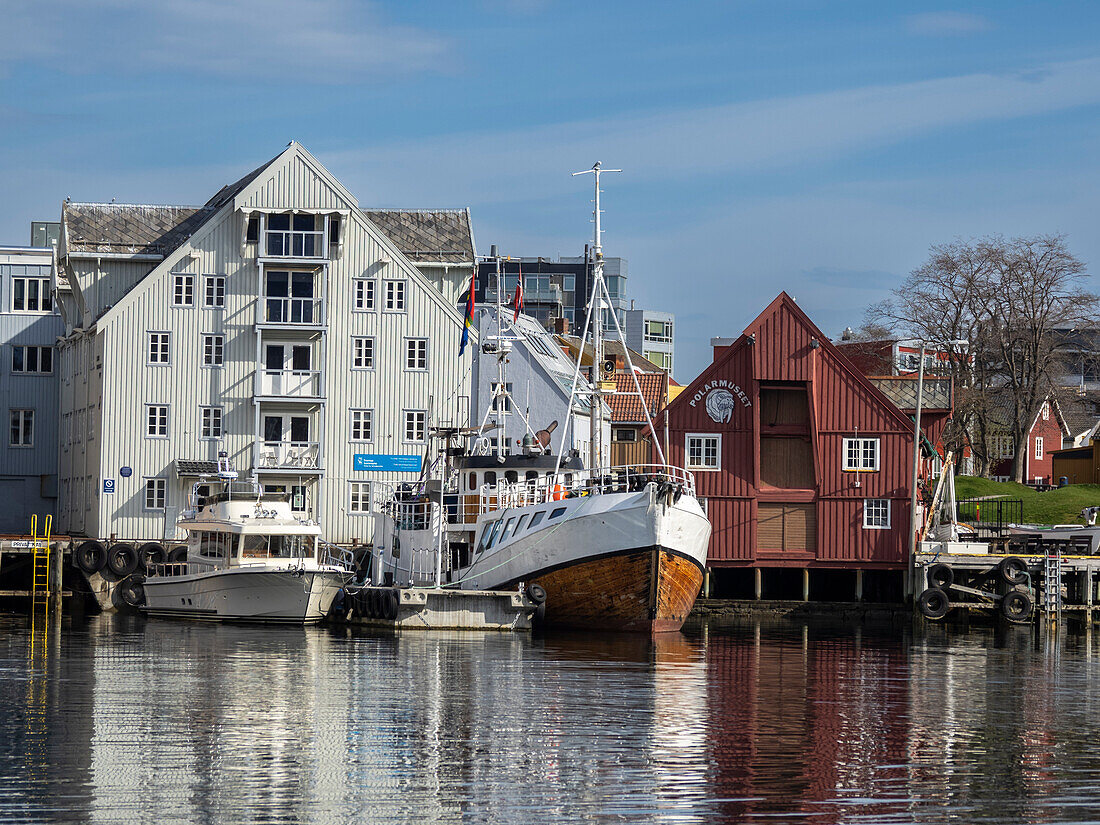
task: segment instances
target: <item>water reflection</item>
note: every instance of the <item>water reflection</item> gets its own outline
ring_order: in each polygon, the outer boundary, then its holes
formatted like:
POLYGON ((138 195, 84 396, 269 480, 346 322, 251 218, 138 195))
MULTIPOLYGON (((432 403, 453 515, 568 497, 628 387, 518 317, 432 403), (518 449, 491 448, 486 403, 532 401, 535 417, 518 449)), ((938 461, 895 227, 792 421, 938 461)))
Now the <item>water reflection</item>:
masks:
POLYGON ((695 627, 687 634, 659 638, 412 633, 397 636, 339 630, 207 625, 101 617, 84 624, 65 620, 43 632, 16 618, 0 626, 0 771, 0 821, 290 823, 452 821, 851 822, 1058 822, 1095 820, 1098 772, 1096 643, 1092 636, 1049 639, 1024 629, 959 633, 941 627, 916 636, 906 627, 863 628, 815 623, 758 622, 695 627))

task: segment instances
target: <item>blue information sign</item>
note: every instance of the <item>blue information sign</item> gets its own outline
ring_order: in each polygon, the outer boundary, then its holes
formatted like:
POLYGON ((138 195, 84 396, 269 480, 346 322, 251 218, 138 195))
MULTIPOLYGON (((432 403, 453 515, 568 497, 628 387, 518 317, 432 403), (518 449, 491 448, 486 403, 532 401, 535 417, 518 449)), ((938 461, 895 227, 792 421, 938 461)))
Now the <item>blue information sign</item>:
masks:
POLYGON ((354 454, 353 471, 360 471, 420 472, 422 465, 422 457, 417 455, 362 454, 354 454))
POLYGON ((115 479, 104 479, 103 484, 103 492, 106 494, 111 494, 115 493, 115 479))
POLYGON ((132 469, 128 466, 122 466, 119 471, 119 475, 124 478, 129 478, 132 474, 132 469))

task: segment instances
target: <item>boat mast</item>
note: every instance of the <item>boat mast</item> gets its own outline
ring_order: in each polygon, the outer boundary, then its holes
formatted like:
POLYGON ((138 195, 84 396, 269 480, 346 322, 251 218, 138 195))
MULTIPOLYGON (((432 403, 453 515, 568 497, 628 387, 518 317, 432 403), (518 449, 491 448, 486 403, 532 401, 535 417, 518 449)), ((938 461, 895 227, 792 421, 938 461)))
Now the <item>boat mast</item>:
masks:
MULTIPOLYGON (((600 384, 603 362, 603 316, 603 258, 601 240, 600 173, 621 172, 620 169, 601 169, 601 162, 596 162, 591 169, 572 173, 574 175, 594 174, 594 228, 592 296, 589 313, 591 319, 593 356, 591 377, 593 388, 590 410, 591 432, 590 469, 599 469, 602 465, 602 441, 603 405, 600 384)), ((579 349, 582 355, 585 343, 582 338, 579 349)))
POLYGON ((496 391, 492 393, 491 406, 494 410, 500 426, 500 433, 497 439, 496 454, 498 462, 504 462, 504 450, 507 445, 508 435, 506 425, 507 409, 508 405, 506 397, 506 354, 503 339, 503 304, 502 261, 494 245, 492 251, 495 260, 496 278, 496 311, 495 320, 496 326, 498 379, 496 391))

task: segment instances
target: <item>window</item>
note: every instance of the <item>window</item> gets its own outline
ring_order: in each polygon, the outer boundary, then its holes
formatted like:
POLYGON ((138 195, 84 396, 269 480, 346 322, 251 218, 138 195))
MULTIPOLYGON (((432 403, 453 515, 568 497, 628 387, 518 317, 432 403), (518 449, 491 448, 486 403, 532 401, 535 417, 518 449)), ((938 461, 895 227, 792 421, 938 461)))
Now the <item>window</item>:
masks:
POLYGON ((498 395, 501 386, 499 382, 491 382, 492 404, 492 409, 495 411, 499 410, 502 402, 504 411, 509 412, 512 410, 512 396, 513 384, 507 381, 504 387, 505 395, 502 397, 498 395))
POLYGON ((427 339, 406 339, 406 370, 427 370, 427 351, 428 343, 427 339))
POLYGON ((539 511, 534 513, 532 517, 530 522, 529 529, 532 529, 538 525, 544 518, 546 514, 546 511, 539 511))
POLYGON ((993 445, 994 454, 1002 458, 1013 458, 1015 454, 1015 445, 1013 436, 995 436, 993 445))
POLYGON ((257 243, 259 232, 259 216, 248 216, 245 231, 245 242, 249 244, 257 243))
POLYGON ((225 306, 226 281, 225 276, 208 275, 204 277, 204 306, 212 308, 220 308, 225 306))
POLYGON ((613 440, 616 442, 637 442, 637 434, 636 430, 630 428, 614 429, 614 436, 613 440))
POLYGON ((404 441, 411 443, 421 443, 425 441, 426 437, 426 412, 417 410, 404 410, 404 441))
POLYGON ((1035 460, 1042 460, 1044 453, 1044 441, 1043 437, 1035 437, 1035 460))
POLYGON ((41 346, 25 346, 17 345, 12 347, 12 356, 11 373, 16 374, 49 374, 53 372, 53 351, 51 347, 41 346))
POLYGON ((372 279, 354 279, 354 286, 353 307, 355 311, 367 311, 375 309, 375 289, 376 281, 372 279))
POLYGON ((352 369, 373 369, 374 341, 373 337, 353 337, 353 358, 352 369))
POLYGON ((890 528, 890 499, 864 499, 864 516, 863 527, 869 529, 886 529, 890 528))
POLYGON ((721 437, 717 435, 687 435, 686 440, 687 470, 720 470, 720 449, 721 437))
POLYGON ((195 279, 194 275, 186 274, 174 274, 173 279, 173 290, 172 305, 178 307, 189 307, 194 305, 194 289, 195 279))
POLYGON ((220 439, 222 436, 222 407, 201 407, 201 439, 220 439))
POLYGON ((654 341, 671 342, 673 338, 672 331, 672 323, 663 321, 651 321, 646 321, 645 330, 645 339, 654 341))
POLYGON ((671 353, 656 351, 644 351, 644 357, 652 363, 664 370, 671 370, 672 361, 672 357, 671 353))
POLYGON ((864 471, 874 472, 879 470, 879 438, 843 438, 843 471, 864 471))
POLYGON ((373 411, 369 409, 354 409, 350 411, 351 418, 350 437, 351 441, 372 441, 372 427, 373 411))
POLYGON ((349 513, 358 514, 365 514, 370 512, 370 482, 352 481, 349 484, 349 513))
POLYGON ((152 365, 170 364, 170 350, 169 345, 170 333, 166 332, 149 332, 147 335, 147 363, 152 365))
POLYGON ((1050 413, 1049 404, 1044 403, 1042 409, 1042 419, 1045 421, 1049 420, 1050 413))
POLYGON ((401 312, 405 311, 405 282, 402 280, 385 280, 385 310, 388 312, 401 312))
POLYGON ((202 365, 205 367, 219 367, 223 366, 224 360, 224 336, 220 335, 209 334, 203 336, 203 360, 202 365))
POLYGON ((564 292, 575 292, 575 276, 570 274, 562 276, 562 288, 564 292))
POLYGON ((146 405, 147 426, 146 437, 157 438, 168 438, 168 423, 169 407, 166 405, 146 405))
POLYGON ((9 441, 9 446, 16 447, 33 447, 34 425, 34 409, 12 409, 9 415, 10 422, 9 441))
POLYGON ((548 516, 548 520, 557 518, 564 514, 567 508, 565 507, 558 507, 553 510, 548 516))
POLYGON ((12 312, 52 312, 52 302, 50 290, 50 278, 34 277, 12 277, 12 312))
POLYGON ((145 478, 145 509, 150 510, 163 510, 166 506, 166 479, 160 478, 145 478))

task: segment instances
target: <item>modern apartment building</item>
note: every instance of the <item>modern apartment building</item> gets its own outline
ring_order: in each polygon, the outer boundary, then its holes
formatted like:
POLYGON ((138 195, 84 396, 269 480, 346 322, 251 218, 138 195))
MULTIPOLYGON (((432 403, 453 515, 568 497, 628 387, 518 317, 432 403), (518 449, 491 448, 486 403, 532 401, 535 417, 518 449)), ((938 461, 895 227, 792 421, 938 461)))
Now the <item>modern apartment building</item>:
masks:
POLYGON ((465 209, 430 212, 363 211, 355 198, 302 146, 292 142, 285 151, 197 207, 65 202, 58 251, 60 309, 66 323, 56 366, 60 380, 60 474, 59 529, 78 535, 140 539, 175 538, 177 515, 198 476, 213 471, 219 453, 226 453, 242 476, 253 474, 266 488, 291 493, 294 508, 319 520, 329 541, 368 542, 382 484, 416 479, 432 425, 466 424, 469 416, 469 364, 457 356, 463 320, 448 292, 473 271, 473 239, 465 209), (403 231, 397 243, 379 224, 403 231))
POLYGON ((643 353, 646 359, 671 374, 674 369, 674 315, 670 313, 639 309, 630 309, 625 312, 625 331, 627 345, 633 350, 643 353))
POLYGON ((57 501, 57 450, 58 394, 55 345, 63 329, 54 298, 53 253, 36 247, 0 247, 0 392, 7 429, 0 448, 0 533, 27 533, 31 514, 47 515, 54 512, 57 501))

